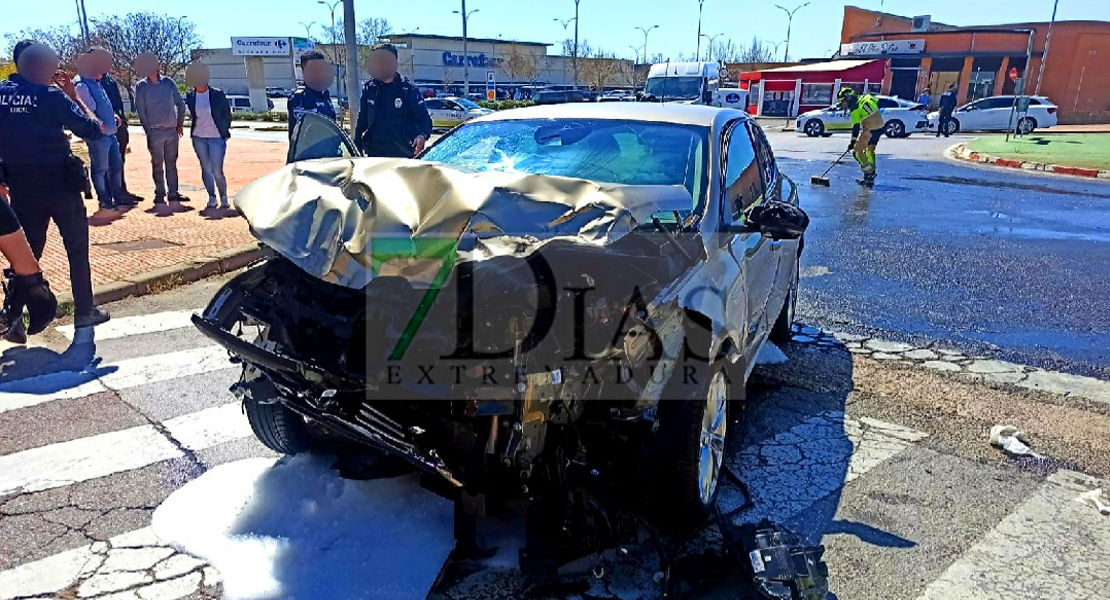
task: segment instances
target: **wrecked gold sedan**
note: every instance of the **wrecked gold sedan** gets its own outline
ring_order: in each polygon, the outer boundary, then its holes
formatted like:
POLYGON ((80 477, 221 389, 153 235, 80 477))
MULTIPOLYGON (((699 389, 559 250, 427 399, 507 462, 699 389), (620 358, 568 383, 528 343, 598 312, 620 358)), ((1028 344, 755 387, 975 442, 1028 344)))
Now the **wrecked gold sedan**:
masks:
POLYGON ((272 450, 289 454, 339 446, 347 453, 386 451, 429 473, 429 486, 457 500, 457 518, 511 504, 527 506, 528 541, 520 556, 524 568, 539 573, 621 537, 633 521, 685 527, 703 520, 714 506, 731 404, 744 401, 744 384, 764 340, 790 338, 806 215, 797 206, 796 188, 778 169, 762 130, 743 112, 708 107, 650 104, 583 104, 509 110, 472 120, 447 134, 416 160, 360 158, 342 132, 327 120, 308 114, 295 133, 288 166, 249 185, 235 200, 255 235, 274 255, 227 283, 195 323, 243 363, 243 378, 235 385, 256 436, 272 450))

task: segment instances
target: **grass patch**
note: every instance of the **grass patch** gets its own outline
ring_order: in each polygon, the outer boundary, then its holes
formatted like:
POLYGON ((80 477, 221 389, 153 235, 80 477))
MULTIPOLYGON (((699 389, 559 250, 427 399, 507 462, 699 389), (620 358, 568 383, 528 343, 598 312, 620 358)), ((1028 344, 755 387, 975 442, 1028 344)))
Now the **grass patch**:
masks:
POLYGON ((1007 142, 1004 135, 988 135, 979 137, 967 145, 971 150, 1006 159, 1046 163, 1064 166, 1098 169, 1110 169, 1110 133, 1042 134, 1034 134, 1022 137, 1013 137, 1007 142))

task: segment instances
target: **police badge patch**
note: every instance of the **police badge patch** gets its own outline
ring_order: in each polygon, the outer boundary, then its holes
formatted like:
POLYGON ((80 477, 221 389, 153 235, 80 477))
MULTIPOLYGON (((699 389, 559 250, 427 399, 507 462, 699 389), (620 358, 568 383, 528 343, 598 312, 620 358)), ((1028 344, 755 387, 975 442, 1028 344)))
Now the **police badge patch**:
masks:
POLYGON ((397 98, 396 100, 395 98, 395 108, 400 109, 402 106, 403 102, 401 98, 397 98))

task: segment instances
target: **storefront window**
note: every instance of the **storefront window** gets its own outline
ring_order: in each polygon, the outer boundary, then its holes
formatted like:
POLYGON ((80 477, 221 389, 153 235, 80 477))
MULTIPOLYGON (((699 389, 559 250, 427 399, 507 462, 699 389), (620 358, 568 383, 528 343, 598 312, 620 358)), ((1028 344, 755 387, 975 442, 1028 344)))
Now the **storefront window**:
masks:
POLYGON ((814 105, 827 106, 832 104, 832 96, 833 84, 803 84, 801 104, 806 105, 814 105))

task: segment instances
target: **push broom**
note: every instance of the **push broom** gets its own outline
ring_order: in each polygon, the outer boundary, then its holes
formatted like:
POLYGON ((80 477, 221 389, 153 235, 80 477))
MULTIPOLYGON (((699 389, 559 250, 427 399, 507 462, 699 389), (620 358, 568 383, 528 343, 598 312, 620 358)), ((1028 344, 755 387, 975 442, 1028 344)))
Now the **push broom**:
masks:
POLYGON ((840 155, 826 170, 822 175, 811 177, 811 184, 826 187, 830 187, 830 181, 827 176, 830 171, 850 152, 852 151, 852 148, 848 148, 845 152, 840 155))

